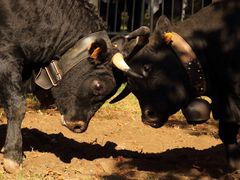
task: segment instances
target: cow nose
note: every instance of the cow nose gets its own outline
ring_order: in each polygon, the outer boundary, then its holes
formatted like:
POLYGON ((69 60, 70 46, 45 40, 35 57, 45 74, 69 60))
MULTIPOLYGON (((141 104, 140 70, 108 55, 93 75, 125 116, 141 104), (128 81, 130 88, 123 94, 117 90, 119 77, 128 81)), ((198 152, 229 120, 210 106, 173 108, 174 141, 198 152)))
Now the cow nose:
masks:
POLYGON ((72 131, 76 133, 81 133, 85 131, 86 131, 87 127, 88 127, 88 123, 80 120, 81 121, 65 121, 64 116, 62 116, 61 121, 62 125, 65 126, 72 131))
POLYGON ((86 130, 86 123, 82 122, 84 121, 81 121, 74 123, 71 129, 72 131, 76 133, 80 133, 86 130))
POLYGON ((168 118, 169 117, 162 115, 164 114, 159 114, 158 111, 155 110, 150 107, 144 107, 144 109, 142 109, 142 122, 147 125, 150 125, 151 127, 158 128, 164 125, 168 118))

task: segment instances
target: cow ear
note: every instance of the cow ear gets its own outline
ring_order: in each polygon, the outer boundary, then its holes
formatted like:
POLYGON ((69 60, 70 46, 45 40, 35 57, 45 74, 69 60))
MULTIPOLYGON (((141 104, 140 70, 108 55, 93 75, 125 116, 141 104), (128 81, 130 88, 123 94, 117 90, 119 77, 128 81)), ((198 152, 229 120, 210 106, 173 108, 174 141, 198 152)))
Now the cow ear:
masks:
POLYGON ((135 47, 136 45, 137 47, 137 37, 136 37, 132 39, 127 39, 126 36, 118 35, 120 36, 116 36, 111 39, 111 41, 114 47, 116 47, 121 53, 124 57, 125 60, 131 53, 135 47))
POLYGON ((111 40, 111 42, 115 48, 116 47, 121 53, 123 51, 124 47, 125 46, 127 42, 127 38, 125 36, 121 35, 116 35, 118 36, 114 36, 111 40))
POLYGON ((106 58, 107 52, 107 42, 106 44, 105 40, 101 39, 98 39, 90 45, 89 52, 90 56, 90 60, 96 64, 102 63, 106 58))
POLYGON ((145 26, 142 26, 137 29, 124 36, 116 36, 111 39, 112 44, 122 53, 125 59, 131 59, 131 57, 135 55, 138 51, 140 51, 142 47, 148 43, 150 34, 150 30, 149 28, 145 26))
POLYGON ((161 37, 163 33, 172 31, 172 25, 170 21, 166 16, 162 15, 163 16, 160 16, 156 24, 155 28, 154 33, 160 35, 161 37))

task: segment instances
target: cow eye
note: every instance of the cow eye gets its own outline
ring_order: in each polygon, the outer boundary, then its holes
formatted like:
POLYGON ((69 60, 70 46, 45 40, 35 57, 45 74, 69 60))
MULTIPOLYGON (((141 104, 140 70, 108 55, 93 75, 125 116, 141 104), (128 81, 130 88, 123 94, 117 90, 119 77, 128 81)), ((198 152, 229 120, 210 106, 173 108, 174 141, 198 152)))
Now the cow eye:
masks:
POLYGON ((148 75, 152 68, 150 64, 145 64, 143 67, 143 74, 145 77, 148 76, 148 75))
POLYGON ((102 81, 97 80, 93 80, 92 82, 92 86, 93 94, 97 96, 97 95, 101 95, 103 91, 103 86, 101 82, 102 81))

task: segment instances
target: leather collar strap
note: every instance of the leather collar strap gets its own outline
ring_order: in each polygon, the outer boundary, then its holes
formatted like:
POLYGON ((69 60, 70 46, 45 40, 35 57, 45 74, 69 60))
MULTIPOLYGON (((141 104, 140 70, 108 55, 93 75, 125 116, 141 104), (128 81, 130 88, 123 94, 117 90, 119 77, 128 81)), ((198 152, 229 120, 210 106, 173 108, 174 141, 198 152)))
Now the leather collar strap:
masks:
POLYGON ((111 46, 111 42, 106 31, 99 31, 101 32, 96 32, 82 38, 71 48, 58 60, 52 60, 48 66, 44 67, 41 68, 39 72, 36 76, 35 78, 35 82, 36 84, 44 89, 49 89, 53 87, 58 85, 58 83, 66 73, 83 60, 88 58, 90 55, 88 51, 90 46, 94 42, 99 38, 101 38, 105 40, 107 44, 107 47, 110 48, 111 46))
POLYGON ((174 32, 167 32, 163 34, 163 39, 166 44, 170 44, 173 49, 178 56, 180 60, 187 72, 192 88, 194 95, 198 96, 202 96, 206 92, 207 86, 207 85, 204 73, 201 65, 196 55, 190 46, 181 36, 174 32))

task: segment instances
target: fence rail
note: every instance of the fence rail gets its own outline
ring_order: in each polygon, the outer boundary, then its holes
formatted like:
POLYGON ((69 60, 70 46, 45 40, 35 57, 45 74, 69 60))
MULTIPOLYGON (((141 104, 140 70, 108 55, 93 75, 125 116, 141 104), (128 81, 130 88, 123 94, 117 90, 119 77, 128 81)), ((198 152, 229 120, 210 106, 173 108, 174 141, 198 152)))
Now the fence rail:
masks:
POLYGON ((202 8, 212 2, 212 0, 90 0, 96 5, 99 11, 101 17, 104 19, 108 26, 108 31, 110 35, 120 34, 124 34, 133 30, 143 25, 149 26, 152 31, 157 20, 160 15, 165 15, 174 23, 178 21, 182 21, 202 8))

